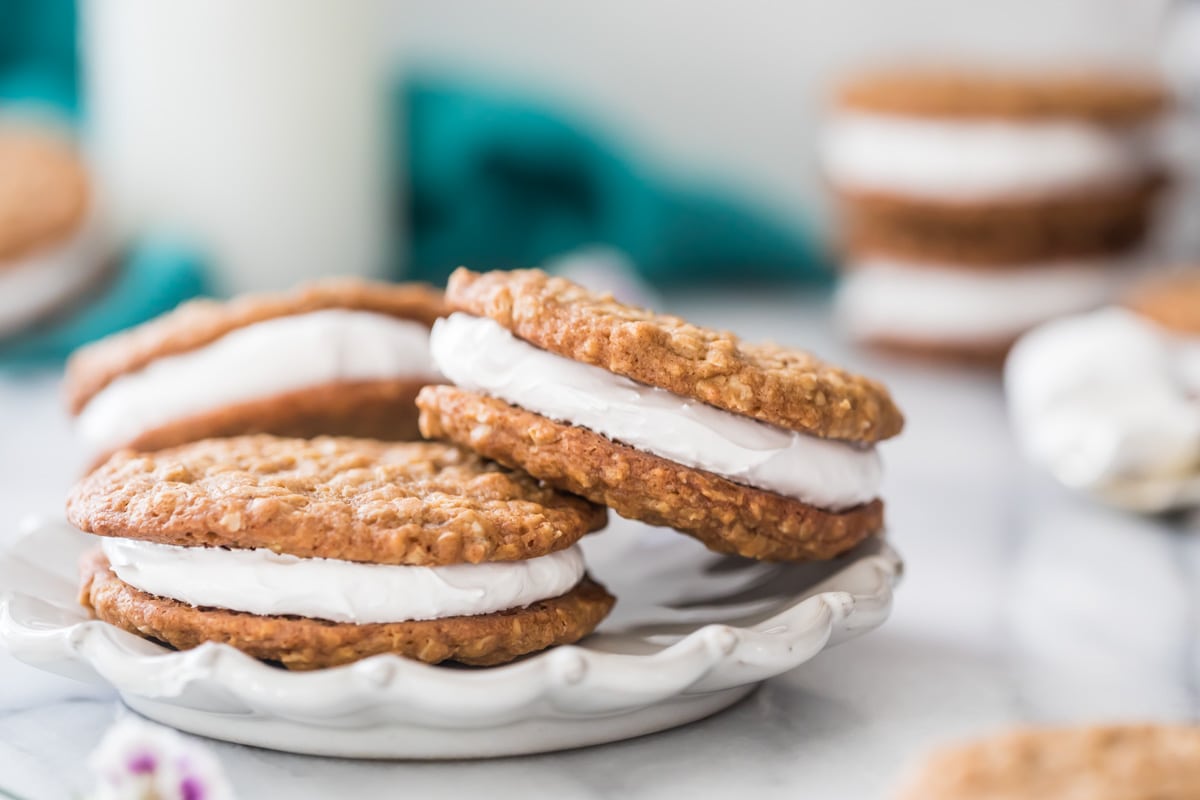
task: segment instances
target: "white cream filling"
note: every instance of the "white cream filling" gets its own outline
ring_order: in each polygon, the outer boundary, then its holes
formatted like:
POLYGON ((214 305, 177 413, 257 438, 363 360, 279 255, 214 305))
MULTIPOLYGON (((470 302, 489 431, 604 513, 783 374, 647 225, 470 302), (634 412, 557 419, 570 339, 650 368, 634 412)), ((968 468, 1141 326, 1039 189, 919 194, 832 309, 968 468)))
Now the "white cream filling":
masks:
POLYGON ((525 606, 564 594, 577 585, 584 575, 583 555, 578 545, 530 560, 430 567, 360 563, 322 558, 301 558, 261 549, 246 550, 200 547, 183 547, 125 539, 105 538, 101 546, 118 579, 140 590, 199 607, 221 608, 263 616, 289 615, 360 624, 426 620, 487 614, 525 606))
POLYGON ((827 509, 845 509, 876 499, 881 481, 881 465, 876 450, 788 431, 613 374, 607 370, 544 351, 516 337, 491 319, 456 313, 435 323, 430 344, 435 364, 446 377, 464 389, 483 392, 555 420, 587 428, 610 439, 675 462, 827 509))
POLYGON ((67 239, 23 256, 16 260, 0 266, 0 335, 15 332, 55 309, 96 278, 105 267, 107 255, 98 220, 93 217, 88 219, 67 239))
POLYGON ((1064 119, 1030 122, 995 120, 955 120, 844 112, 834 117, 822 139, 822 156, 826 173, 834 184, 849 188, 948 201, 964 201, 1029 196, 1133 182, 1142 179, 1160 162, 1154 126, 1116 127, 1064 119))
POLYGON ((1091 309, 1107 301, 1115 289, 1116 273, 1107 261, 1033 264, 999 270, 943 267, 874 256, 850 265, 834 300, 840 325, 852 336, 861 339, 892 337, 923 341, 1001 342, 1053 317, 1091 309))
POLYGON ((1018 440, 1032 460, 1047 467, 1065 486, 1098 491, 1131 481, 1200 475, 1200 373, 1195 371, 1200 342, 1170 334, 1132 312, 1119 308, 1109 308, 1056 321, 1026 334, 1013 349, 1006 364, 1005 381, 1011 417, 1018 440))
POLYGON ((102 452, 125 444, 139 435, 173 421, 233 404, 331 383, 437 375, 429 356, 428 329, 420 323, 365 311, 332 309, 268 320, 240 328, 199 349, 157 359, 140 370, 118 377, 89 401, 78 418, 79 434, 92 449, 102 452))

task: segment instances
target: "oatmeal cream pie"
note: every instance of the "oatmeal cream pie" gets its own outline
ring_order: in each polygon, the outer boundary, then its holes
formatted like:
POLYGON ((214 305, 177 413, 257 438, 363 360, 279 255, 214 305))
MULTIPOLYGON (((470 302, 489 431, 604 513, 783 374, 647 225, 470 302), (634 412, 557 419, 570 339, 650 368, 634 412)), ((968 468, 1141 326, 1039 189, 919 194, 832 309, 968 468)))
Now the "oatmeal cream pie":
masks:
POLYGON ((1030 798, 1076 798, 1094 800, 1194 800, 1200 797, 1200 727, 1181 725, 1128 725, 1077 728, 1023 730, 944 749, 927 758, 897 796, 898 800, 1026 800, 1030 798))
POLYGON ((107 455, 120 448, 153 450, 203 438, 261 432, 287 436, 346 435, 392 440, 417 439, 415 396, 420 387, 439 379, 428 354, 428 328, 443 311, 441 293, 429 287, 338 279, 306 285, 288 293, 247 295, 227 302, 196 300, 148 323, 81 349, 68 362, 65 390, 82 439, 96 455, 107 455))
POLYGON ((424 435, 448 439, 631 518, 688 532, 714 550, 768 560, 824 559, 838 555, 882 529, 882 506, 878 494, 882 468, 874 444, 899 433, 903 420, 884 386, 823 362, 809 354, 772 345, 745 343, 731 334, 698 328, 679 319, 631 307, 536 270, 477 274, 461 268, 450 277, 446 302, 455 313, 436 323, 430 341, 435 364, 455 386, 426 387, 418 397, 424 435))
POLYGON ((1158 131, 1168 104, 1165 88, 1145 75, 1108 72, 1045 73, 999 72, 964 67, 960 69, 903 68, 859 74, 845 82, 837 96, 823 143, 824 170, 842 202, 851 240, 857 247, 907 258, 971 264, 1003 264, 1107 254, 1140 242, 1165 173, 1158 131))
POLYGON ((6 127, 0 131, 0 337, 14 333, 70 305, 104 277, 110 258, 100 227, 93 188, 88 173, 71 144, 54 132, 22 127, 6 127))
POLYGON ((84 562, 81 600, 100 620, 182 650, 215 641, 296 670, 338 665, 388 652, 431 663, 449 660, 474 665, 499 664, 553 645, 574 642, 591 632, 610 610, 615 600, 586 574, 577 540, 605 524, 605 510, 453 446, 436 443, 391 443, 345 438, 290 439, 261 435, 195 442, 149 454, 121 451, 79 483, 67 502, 68 519, 80 529, 103 537, 99 551, 84 562))

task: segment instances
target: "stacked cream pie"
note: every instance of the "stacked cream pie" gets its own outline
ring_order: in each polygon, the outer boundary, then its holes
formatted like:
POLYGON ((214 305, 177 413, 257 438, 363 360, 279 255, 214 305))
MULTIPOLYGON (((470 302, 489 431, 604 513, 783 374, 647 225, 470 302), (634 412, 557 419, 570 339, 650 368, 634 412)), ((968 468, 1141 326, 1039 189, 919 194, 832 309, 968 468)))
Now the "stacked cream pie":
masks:
POLYGON ((71 144, 54 133, 28 128, 0 128, 0 337, 12 334, 55 314, 81 299, 103 279, 110 255, 100 229, 96 196, 87 172, 71 144))
POLYGON ((101 620, 181 650, 216 641, 291 669, 328 668, 385 652, 432 663, 449 660, 472 665, 499 664, 553 645, 575 642, 592 631, 610 610, 615 600, 586 574, 578 539, 605 524, 605 510, 455 447, 436 443, 391 443, 342 438, 290 439, 262 435, 200 441, 147 454, 119 453, 88 475, 73 491, 66 510, 72 524, 99 537, 98 550, 84 562, 81 601, 101 620))
POLYGON ((878 443, 900 432, 903 419, 884 386, 824 362, 807 353, 768 344, 747 344, 731 334, 696 327, 679 319, 631 307, 536 270, 477 274, 461 268, 451 276, 445 297, 452 313, 434 325, 430 347, 436 367, 455 385, 426 387, 418 397, 424 435, 448 439, 560 489, 608 506, 621 515, 689 533, 714 550, 767 560, 831 559, 883 529, 878 443))
POLYGON ((417 438, 415 396, 420 387, 439 379, 428 352, 429 327, 443 311, 441 293, 424 285, 398 285, 339 279, 308 285, 288 293, 249 295, 227 302, 195 301, 146 324, 80 349, 69 361, 64 389, 81 438, 93 455, 101 458, 121 448, 152 450, 209 437, 262 432, 289 436, 342 435, 397 440, 417 438))
POLYGON ((1157 134, 1168 100, 1155 80, 1128 74, 1017 74, 972 70, 901 69, 858 75, 842 85, 824 139, 824 169, 839 199, 846 229, 846 275, 838 297, 839 316, 846 330, 858 340, 908 350, 996 359, 1020 333, 1050 318, 1095 307, 1108 299, 1147 231, 1165 174, 1157 134))

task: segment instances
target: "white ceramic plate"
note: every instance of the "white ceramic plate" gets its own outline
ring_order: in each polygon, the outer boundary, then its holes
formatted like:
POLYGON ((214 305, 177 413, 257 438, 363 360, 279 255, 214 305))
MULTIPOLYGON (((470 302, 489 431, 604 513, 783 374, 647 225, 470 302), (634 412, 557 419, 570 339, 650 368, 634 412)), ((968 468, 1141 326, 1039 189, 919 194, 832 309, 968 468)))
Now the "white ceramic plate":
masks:
POLYGON ((0 557, 0 639, 19 660, 71 677, 112 684, 131 708, 165 724, 209 737, 298 753, 369 758, 470 758, 544 752, 612 741, 670 728, 710 715, 750 693, 759 682, 803 664, 829 645, 857 636, 880 625, 888 614, 902 562, 885 541, 871 542, 835 562, 805 565, 769 564, 716 556, 680 534, 615 519, 608 530, 585 541, 590 571, 618 597, 617 608, 597 633, 579 645, 556 648, 509 665, 484 669, 431 666, 385 654, 331 670, 292 673, 263 663, 221 644, 177 652, 87 617, 77 602, 76 560, 94 542, 63 522, 31 521, 13 547, 0 557))

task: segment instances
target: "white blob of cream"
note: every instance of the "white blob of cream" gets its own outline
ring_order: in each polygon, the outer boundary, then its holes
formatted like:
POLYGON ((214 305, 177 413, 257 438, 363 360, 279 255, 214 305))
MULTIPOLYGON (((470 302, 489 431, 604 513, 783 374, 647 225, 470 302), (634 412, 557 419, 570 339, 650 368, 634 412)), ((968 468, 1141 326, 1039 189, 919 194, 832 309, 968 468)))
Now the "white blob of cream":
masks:
POLYGON ((97 278, 106 266, 107 253, 100 233, 98 220, 90 218, 65 240, 24 255, 9 263, 0 265, 0 335, 16 332, 80 293, 85 286, 97 278))
POLYGON ((486 614, 522 607, 569 592, 584 576, 583 552, 576 546, 530 560, 430 567, 360 563, 324 558, 301 558, 261 549, 246 550, 203 547, 183 547, 126 539, 104 538, 101 547, 118 579, 140 590, 199 607, 221 608, 263 616, 289 615, 360 624, 425 620, 486 614))
POLYGON ((618 376, 604 369, 550 353, 517 338, 493 320, 457 313, 435 323, 430 344, 435 364, 446 377, 464 389, 483 392, 552 419, 587 428, 610 439, 675 462, 827 509, 844 509, 868 502, 878 497, 882 469, 876 450, 788 431, 618 376))
POLYGON ((853 337, 863 339, 895 337, 920 342, 950 340, 957 342, 1002 343, 1032 327, 1056 316, 1090 310, 1109 300, 1115 288, 1116 273, 1108 262, 1096 262, 1032 264, 998 270, 970 268, 949 268, 890 258, 870 257, 851 265, 839 288, 835 302, 839 323, 853 337))
POLYGON ((98 453, 118 447, 147 432, 170 422, 228 405, 332 383, 437 375, 429 356, 427 328, 422 323, 364 311, 332 309, 262 321, 233 331, 201 348, 157 359, 140 370, 118 377, 89 401, 78 418, 78 429, 85 442, 98 453))
POLYGON ((1154 507, 1157 494, 1147 494, 1144 500, 1130 491, 1131 483, 1200 476, 1200 384, 1180 357, 1189 347, 1144 319, 1122 308, 1106 309, 1049 323, 1025 335, 1011 351, 1006 365, 1005 381, 1011 417, 1019 442, 1032 460, 1046 467, 1063 485, 1100 494, 1120 490, 1123 504, 1154 507))
POLYGON ((834 184, 845 188, 945 201, 965 201, 1033 197, 1054 193, 1139 182, 1161 162, 1156 126, 1117 127, 1064 119, 1043 121, 957 120, 844 112, 834 117, 823 137, 822 156, 827 175, 834 184))

